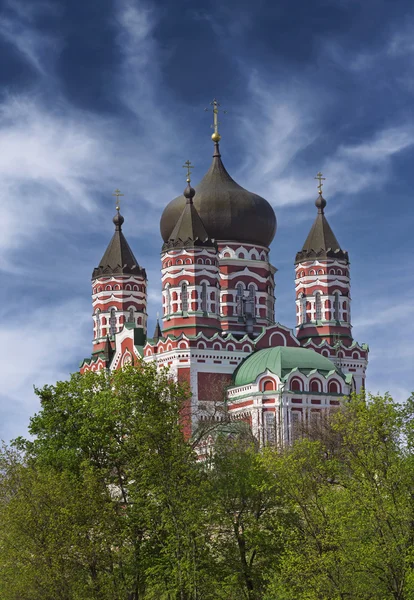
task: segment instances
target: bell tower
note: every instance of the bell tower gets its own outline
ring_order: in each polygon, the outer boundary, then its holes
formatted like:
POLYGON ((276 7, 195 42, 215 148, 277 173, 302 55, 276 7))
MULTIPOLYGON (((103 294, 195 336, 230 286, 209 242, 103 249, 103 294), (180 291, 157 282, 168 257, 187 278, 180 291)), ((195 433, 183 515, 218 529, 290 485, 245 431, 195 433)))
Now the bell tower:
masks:
POLYGON ((108 351, 108 343, 112 343, 116 334, 127 324, 131 327, 141 329, 143 341, 146 335, 147 323, 147 294, 146 290, 147 282, 145 269, 140 267, 122 231, 124 218, 120 213, 119 197, 123 195, 117 189, 114 194, 116 198, 116 213, 113 219, 115 230, 114 234, 98 266, 92 272, 92 298, 94 327, 93 334, 93 355, 108 351))
POLYGON ((360 346, 353 340, 351 318, 350 269, 348 253, 341 248, 325 216, 326 201, 323 196, 322 189, 324 177, 319 172, 315 178, 319 180, 319 193, 315 203, 317 210, 317 215, 301 250, 297 253, 295 263, 296 327, 297 337, 302 346, 314 349, 327 356, 354 380, 355 388, 358 392, 365 382, 365 373, 368 360, 368 347, 364 345, 360 346))

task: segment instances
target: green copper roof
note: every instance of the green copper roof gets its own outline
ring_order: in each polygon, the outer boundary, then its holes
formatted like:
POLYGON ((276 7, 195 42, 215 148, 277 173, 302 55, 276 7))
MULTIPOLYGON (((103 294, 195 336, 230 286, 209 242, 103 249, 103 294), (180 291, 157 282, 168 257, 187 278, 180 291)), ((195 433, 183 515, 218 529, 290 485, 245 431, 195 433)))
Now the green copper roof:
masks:
POLYGON ((257 377, 267 370, 279 377, 283 378, 292 371, 296 369, 307 374, 312 371, 316 370, 324 375, 337 370, 333 362, 326 357, 319 354, 315 351, 303 348, 293 347, 274 347, 260 350, 247 357, 240 365, 235 372, 234 377, 234 385, 237 386, 247 385, 256 381, 257 377))

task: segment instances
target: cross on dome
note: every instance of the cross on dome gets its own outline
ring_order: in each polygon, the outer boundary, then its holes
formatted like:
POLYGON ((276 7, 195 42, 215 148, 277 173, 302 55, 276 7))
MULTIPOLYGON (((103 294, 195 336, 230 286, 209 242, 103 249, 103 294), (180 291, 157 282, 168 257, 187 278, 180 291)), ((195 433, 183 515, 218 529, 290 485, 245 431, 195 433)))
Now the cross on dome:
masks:
POLYGON ((182 167, 186 169, 187 169, 187 182, 190 183, 191 181, 191 169, 195 168, 194 167, 194 165, 192 165, 190 160, 187 160, 183 166, 182 167))
POLYGON ((323 185, 322 181, 326 180, 326 179, 321 172, 318 172, 316 176, 316 177, 313 178, 319 181, 319 185, 317 186, 319 190, 319 194, 322 194, 322 189, 323 185))
POLYGON ((119 199, 122 195, 123 196, 125 195, 121 193, 119 189, 116 189, 114 193, 111 195, 116 197, 116 210, 119 211, 120 209, 120 203, 119 199))
MULTIPOLYGON (((218 131, 218 127, 219 123, 218 118, 220 103, 214 98, 212 102, 209 104, 213 107, 212 109, 206 108, 205 111, 209 111, 212 110, 213 114, 213 123, 212 128, 214 128, 214 132, 212 135, 212 140, 217 143, 220 141, 221 137, 218 131)), ((228 111, 223 110, 224 115, 228 111)))

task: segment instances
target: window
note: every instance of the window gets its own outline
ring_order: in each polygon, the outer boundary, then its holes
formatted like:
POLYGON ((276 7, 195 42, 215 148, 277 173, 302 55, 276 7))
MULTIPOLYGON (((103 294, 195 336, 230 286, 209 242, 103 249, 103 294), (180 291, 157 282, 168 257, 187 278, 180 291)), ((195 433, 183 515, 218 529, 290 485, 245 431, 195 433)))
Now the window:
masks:
POLYGON ((319 392, 320 390, 320 385, 319 381, 314 379, 310 383, 310 391, 315 392, 319 392))
POLYGON ((188 312, 188 290, 187 283, 182 283, 181 288, 181 296, 182 312, 188 312))
POLYGON ((101 328, 100 313, 100 309, 97 309, 96 312, 96 338, 100 338, 101 336, 101 328))
POLYGON ((290 389, 293 391, 302 391, 302 383, 301 381, 297 379, 293 379, 291 382, 290 389))
POLYGON ((275 417, 275 413, 270 411, 264 413, 265 429, 265 437, 266 443, 270 445, 274 445, 276 440, 275 417))
POLYGON ((237 294, 237 315, 239 316, 243 316, 243 286, 241 283, 236 286, 237 294))
POLYGON ((335 381, 331 381, 329 384, 328 391, 331 393, 339 393, 339 387, 337 382, 335 381))
POLYGON ((305 323, 306 321, 306 297, 302 295, 301 294, 299 301, 299 324, 305 323))
POLYGON ((271 391, 275 390, 275 385, 274 381, 270 380, 267 380, 263 382, 263 386, 262 390, 265 391, 271 391))
POLYGON ((207 312, 207 287, 206 283, 203 283, 201 287, 201 309, 203 312, 207 312))
POLYGON ((245 311, 250 314, 254 317, 255 316, 256 296, 256 292, 255 288, 253 284, 248 285, 248 292, 249 292, 247 300, 245 306, 245 311))
POLYGON ((171 311, 171 300, 170 289, 168 286, 166 289, 166 314, 169 315, 171 311))
POLYGON ((322 320, 322 308, 321 295, 318 291, 315 295, 315 319, 318 320, 322 320))
POLYGON ((116 334, 116 315, 115 310, 113 307, 110 311, 110 317, 109 321, 110 329, 110 335, 113 336, 116 334))
POLYGON ((270 323, 274 323, 274 291, 272 286, 268 286, 267 307, 267 317, 270 323))
POLYGON ((131 307, 129 309, 128 323, 134 323, 134 309, 135 308, 131 307))
POLYGON ((340 317, 340 313, 339 309, 340 305, 339 300, 339 292, 335 292, 334 297, 334 319, 338 321, 340 317))

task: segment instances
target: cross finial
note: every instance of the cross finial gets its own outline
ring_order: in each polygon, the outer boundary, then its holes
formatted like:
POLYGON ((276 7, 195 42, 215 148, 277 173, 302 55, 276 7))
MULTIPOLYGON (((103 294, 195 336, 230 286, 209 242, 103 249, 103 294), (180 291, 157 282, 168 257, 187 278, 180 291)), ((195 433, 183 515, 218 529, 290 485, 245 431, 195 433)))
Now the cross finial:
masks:
POLYGON ((191 179, 191 169, 195 168, 194 167, 191 163, 190 159, 189 161, 188 159, 183 166, 183 168, 187 169, 187 182, 190 183, 191 179))
MULTIPOLYGON (((213 114, 213 121, 212 128, 214 129, 214 133, 212 135, 212 140, 215 142, 219 142, 221 138, 221 137, 218 131, 218 127, 219 123, 218 118, 220 103, 214 98, 212 102, 209 104, 213 107, 212 109, 206 108, 205 111, 207 111, 212 110, 213 114)), ((223 110, 224 115, 227 111, 223 110)))
POLYGON ((111 195, 116 196, 116 210, 119 211, 120 209, 120 204, 119 199, 122 195, 123 196, 125 195, 121 193, 119 189, 116 189, 114 193, 111 195))
POLYGON ((319 181, 319 185, 317 186, 319 190, 319 194, 323 195, 322 194, 322 189, 323 185, 322 181, 326 180, 325 176, 324 178, 321 172, 318 172, 316 176, 316 177, 313 178, 319 181))

